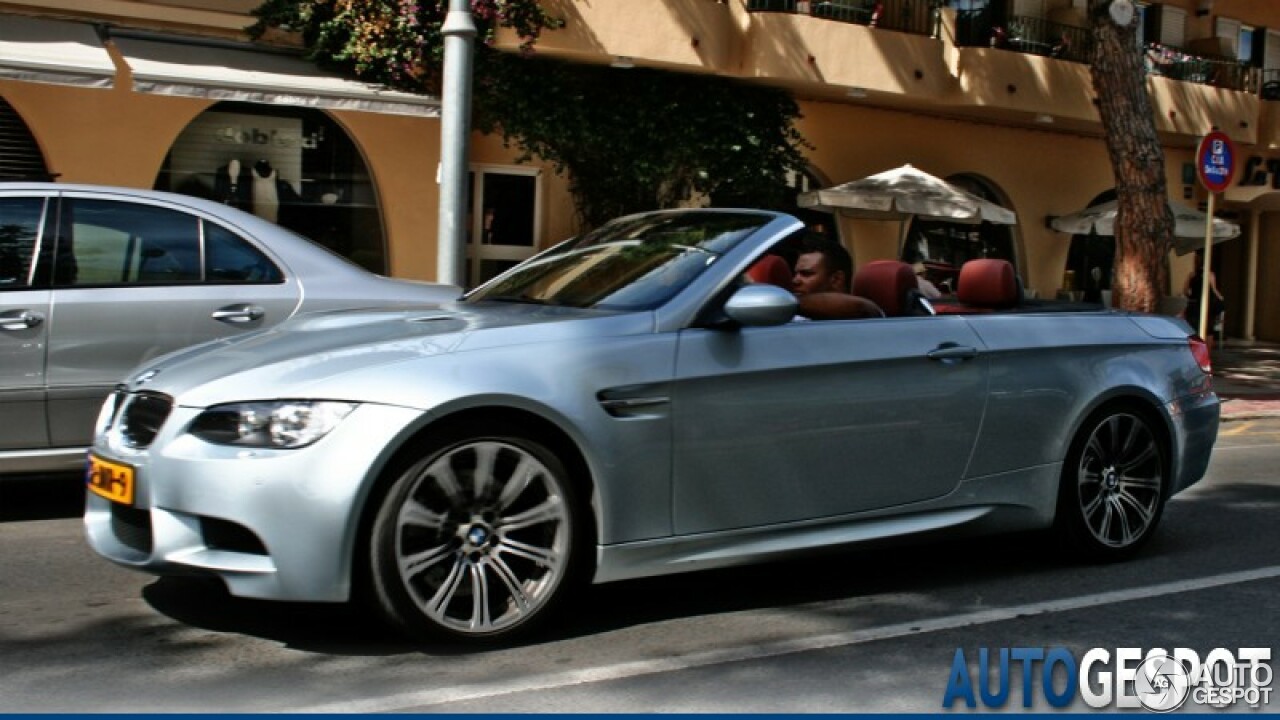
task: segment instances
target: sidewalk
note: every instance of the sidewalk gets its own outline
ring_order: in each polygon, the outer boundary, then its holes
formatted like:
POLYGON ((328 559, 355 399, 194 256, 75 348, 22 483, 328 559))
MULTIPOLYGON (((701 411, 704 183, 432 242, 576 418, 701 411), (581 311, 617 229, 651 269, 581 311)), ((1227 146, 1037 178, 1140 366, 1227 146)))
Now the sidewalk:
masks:
POLYGON ((1222 346, 1216 347, 1212 355, 1214 390, 1222 400, 1222 420, 1227 421, 1268 417, 1280 417, 1280 344, 1229 338, 1222 346))

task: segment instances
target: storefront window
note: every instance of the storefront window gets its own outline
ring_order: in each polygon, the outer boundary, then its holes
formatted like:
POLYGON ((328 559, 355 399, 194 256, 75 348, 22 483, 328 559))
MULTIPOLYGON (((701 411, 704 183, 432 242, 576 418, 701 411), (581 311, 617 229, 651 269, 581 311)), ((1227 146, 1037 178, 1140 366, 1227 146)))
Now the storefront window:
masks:
MULTIPOLYGON (((969 260, 980 258, 993 258, 1009 260, 1017 267, 1013 227, 985 222, 972 224, 916 219, 911 221, 902 249, 902 260, 914 264, 923 263, 926 278, 945 292, 954 292, 956 279, 962 265, 969 260)), ((946 179, 952 184, 993 203, 1004 204, 987 182, 970 176, 956 176, 946 179)))
POLYGON ((374 186, 360 152, 346 132, 324 112, 307 108, 289 108, 222 102, 196 118, 179 136, 167 156, 154 187, 158 189, 198 196, 235 206, 297 232, 377 273, 387 273, 384 231, 374 186))

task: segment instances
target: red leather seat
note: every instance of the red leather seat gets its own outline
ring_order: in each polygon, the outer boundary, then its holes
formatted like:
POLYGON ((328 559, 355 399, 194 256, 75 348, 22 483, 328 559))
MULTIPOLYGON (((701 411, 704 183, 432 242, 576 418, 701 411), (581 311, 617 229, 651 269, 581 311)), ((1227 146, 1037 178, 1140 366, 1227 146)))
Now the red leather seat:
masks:
POLYGON ((958 279, 957 298, 962 304, 975 308, 990 309, 999 309, 1013 307, 1019 303, 1021 294, 1019 290, 1016 274, 1012 265, 1008 260, 986 258, 967 261, 961 268, 958 279))
POLYGON ((878 305, 887 317, 906 315, 912 311, 914 298, 918 291, 918 284, 912 266, 902 261, 890 260, 877 260, 868 263, 859 268, 855 274, 852 286, 853 294, 869 299, 878 305))
POLYGON ((765 255, 750 266, 746 273, 754 283, 772 284, 791 291, 792 286, 793 272, 785 259, 776 255, 765 255))

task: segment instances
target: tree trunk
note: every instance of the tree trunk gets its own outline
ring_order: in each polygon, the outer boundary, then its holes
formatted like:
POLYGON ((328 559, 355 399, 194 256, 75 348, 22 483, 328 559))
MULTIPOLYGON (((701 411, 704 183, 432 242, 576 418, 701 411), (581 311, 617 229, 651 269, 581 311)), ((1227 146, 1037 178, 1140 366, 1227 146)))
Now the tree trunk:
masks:
POLYGON ((1116 248, 1112 289, 1117 307, 1155 313, 1169 287, 1167 254, 1173 242, 1174 220, 1168 202, 1163 149, 1157 135, 1141 50, 1136 44, 1136 17, 1124 26, 1117 25, 1108 10, 1113 0, 1093 0, 1090 7, 1095 43, 1091 72, 1106 143, 1115 176, 1118 208, 1115 236, 1116 248))

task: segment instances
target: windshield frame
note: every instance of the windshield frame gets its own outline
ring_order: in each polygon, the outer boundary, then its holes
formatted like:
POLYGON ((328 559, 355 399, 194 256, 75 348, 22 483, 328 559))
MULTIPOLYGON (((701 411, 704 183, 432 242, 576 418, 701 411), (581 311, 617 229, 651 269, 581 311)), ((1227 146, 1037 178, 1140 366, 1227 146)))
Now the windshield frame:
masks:
POLYGON ((779 214, 760 210, 684 209, 644 213, 619 218, 581 236, 564 241, 514 267, 464 295, 461 302, 505 302, 617 312, 654 311, 685 291, 725 257, 775 222, 779 214))

